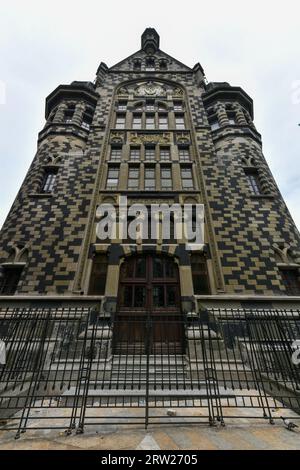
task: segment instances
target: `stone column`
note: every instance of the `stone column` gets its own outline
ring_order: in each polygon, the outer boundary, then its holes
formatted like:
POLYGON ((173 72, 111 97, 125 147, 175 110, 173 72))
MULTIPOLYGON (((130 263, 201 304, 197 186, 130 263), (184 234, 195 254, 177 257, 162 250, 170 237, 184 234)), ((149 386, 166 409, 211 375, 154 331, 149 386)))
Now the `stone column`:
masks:
POLYGON ((161 189, 161 171, 160 166, 157 162, 155 165, 155 174, 156 186, 155 190, 158 191, 162 190, 161 189))
POLYGON ((216 110, 219 123, 221 127, 228 125, 229 125, 229 121, 228 116, 226 112, 225 105, 221 104, 219 104, 216 110))
POLYGON ((139 186, 139 190, 144 190, 144 180, 145 172, 144 163, 140 163, 139 169, 140 167, 140 172, 139 179, 140 177, 139 186))
POLYGON ((119 183, 119 189, 121 190, 125 190, 127 189, 128 179, 129 170, 129 166, 127 162, 123 162, 120 164, 119 183))
POLYGON ((53 123, 56 124, 56 123, 60 123, 64 122, 64 117, 65 111, 67 107, 66 103, 62 102, 61 102, 58 107, 54 117, 53 119, 53 123))
POLYGON ((75 111, 72 118, 72 123, 76 125, 81 126, 84 112, 85 112, 86 106, 86 104, 82 101, 78 103, 77 102, 75 109, 75 111))
POLYGON ((173 163, 172 167, 171 168, 171 172, 173 183, 173 190, 177 190, 180 191, 181 189, 181 178, 180 167, 179 163, 173 163))
POLYGON ((236 120, 238 125, 246 126, 247 125, 247 121, 245 117, 244 113, 239 105, 235 105, 234 108, 234 109, 236 113, 236 120))

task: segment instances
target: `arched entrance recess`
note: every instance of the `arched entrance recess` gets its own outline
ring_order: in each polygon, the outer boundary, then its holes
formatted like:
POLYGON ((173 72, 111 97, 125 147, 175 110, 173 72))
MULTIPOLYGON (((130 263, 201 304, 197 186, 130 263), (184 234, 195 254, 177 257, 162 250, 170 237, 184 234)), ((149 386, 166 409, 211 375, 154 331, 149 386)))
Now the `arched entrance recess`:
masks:
POLYGON ((184 343, 183 327, 181 323, 180 290, 178 267, 173 258, 167 256, 150 253, 130 257, 125 259, 121 266, 120 273, 117 314, 115 323, 113 347, 115 352, 138 352, 142 354, 148 351, 153 354, 183 352, 184 343))

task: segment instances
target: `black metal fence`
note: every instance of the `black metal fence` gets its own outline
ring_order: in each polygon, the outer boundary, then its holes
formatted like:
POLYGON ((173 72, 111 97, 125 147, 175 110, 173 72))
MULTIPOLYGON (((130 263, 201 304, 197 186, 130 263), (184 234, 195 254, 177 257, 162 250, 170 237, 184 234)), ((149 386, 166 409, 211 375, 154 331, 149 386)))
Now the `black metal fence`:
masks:
POLYGON ((25 309, 2 309, 0 316, 0 429, 17 430, 17 436, 29 429, 64 429, 68 432, 83 432, 84 427, 105 424, 125 424, 184 423, 224 423, 228 420, 243 418, 266 418, 271 423, 280 418, 283 409, 286 416, 300 414, 300 370, 295 341, 300 339, 300 311, 228 310, 208 310, 197 315, 183 316, 166 315, 158 317, 140 314, 112 319, 102 318, 96 310, 87 308, 25 309))

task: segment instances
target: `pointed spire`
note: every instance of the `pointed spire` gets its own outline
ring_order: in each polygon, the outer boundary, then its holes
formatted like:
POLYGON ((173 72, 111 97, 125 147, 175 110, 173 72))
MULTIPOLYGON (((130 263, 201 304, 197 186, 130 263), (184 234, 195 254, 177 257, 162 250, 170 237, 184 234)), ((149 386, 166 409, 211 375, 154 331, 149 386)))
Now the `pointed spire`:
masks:
POLYGON ((146 28, 141 37, 141 48, 148 54, 152 54, 156 52, 159 48, 159 43, 160 39, 158 34, 154 28, 146 28))

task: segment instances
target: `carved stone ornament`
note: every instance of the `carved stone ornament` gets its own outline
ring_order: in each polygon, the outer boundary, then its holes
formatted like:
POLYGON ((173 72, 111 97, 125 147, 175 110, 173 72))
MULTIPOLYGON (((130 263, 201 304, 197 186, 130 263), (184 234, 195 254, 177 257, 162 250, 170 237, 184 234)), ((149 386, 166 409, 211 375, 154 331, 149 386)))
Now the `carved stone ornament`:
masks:
POLYGON ((148 206, 152 204, 166 204, 170 205, 174 204, 174 199, 159 199, 147 198, 143 198, 139 197, 138 199, 128 199, 128 201, 127 201, 129 205, 136 204, 143 204, 147 206, 148 204, 148 206))
POLYGON ((130 143, 136 144, 151 143, 149 144, 154 143, 165 144, 170 143, 171 138, 170 133, 156 134, 146 134, 130 133, 129 138, 130 143))
POLYGON ((164 88, 159 85, 152 82, 147 83, 139 86, 135 91, 135 95, 138 96, 161 96, 166 94, 166 92, 164 88))
POLYGON ((191 139, 190 140, 190 135, 191 134, 182 132, 183 133, 176 133, 176 140, 177 144, 189 144, 191 139))
POLYGON ((111 132, 110 138, 110 142, 113 143, 123 143, 125 139, 125 133, 123 132, 111 132))
POLYGON ((127 88, 125 87, 121 87, 118 91, 118 95, 128 95, 129 93, 127 88))
POLYGON ((174 96, 183 96, 183 90, 181 88, 177 87, 178 88, 174 88, 173 93, 174 96))

